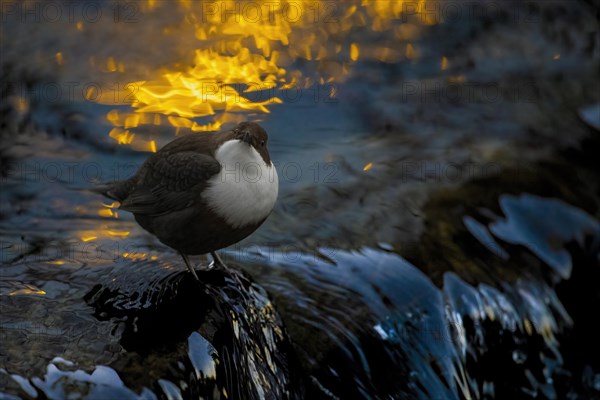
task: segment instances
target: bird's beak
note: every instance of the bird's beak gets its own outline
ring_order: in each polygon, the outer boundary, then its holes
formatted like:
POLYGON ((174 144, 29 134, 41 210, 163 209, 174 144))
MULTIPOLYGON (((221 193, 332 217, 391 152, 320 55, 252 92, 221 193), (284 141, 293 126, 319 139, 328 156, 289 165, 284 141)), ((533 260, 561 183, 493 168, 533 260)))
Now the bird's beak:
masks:
POLYGON ((252 137, 250 133, 247 132, 242 135, 241 140, 246 143, 250 146, 252 145, 252 137))

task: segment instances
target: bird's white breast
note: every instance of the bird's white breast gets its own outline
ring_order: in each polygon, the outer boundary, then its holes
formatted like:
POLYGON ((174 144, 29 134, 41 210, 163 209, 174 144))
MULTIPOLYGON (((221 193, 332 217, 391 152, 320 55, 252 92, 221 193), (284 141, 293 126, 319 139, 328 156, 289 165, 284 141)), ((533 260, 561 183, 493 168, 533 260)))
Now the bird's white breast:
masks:
POLYGON ((278 174, 272 163, 267 164, 253 147, 239 140, 230 140, 221 145, 215 153, 215 157, 221 165, 221 171, 210 180, 207 188, 203 194, 204 199, 214 212, 226 220, 228 224, 235 228, 243 227, 250 224, 258 223, 268 216, 274 207, 278 193, 278 174))

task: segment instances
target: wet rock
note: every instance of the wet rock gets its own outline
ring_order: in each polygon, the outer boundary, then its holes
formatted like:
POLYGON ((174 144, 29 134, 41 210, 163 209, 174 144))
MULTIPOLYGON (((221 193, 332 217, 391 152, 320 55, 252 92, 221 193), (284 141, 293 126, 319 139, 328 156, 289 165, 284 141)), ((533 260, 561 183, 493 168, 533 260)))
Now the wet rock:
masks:
POLYGON ((283 325, 266 292, 239 272, 218 270, 198 271, 201 282, 196 282, 187 272, 172 274, 146 287, 147 291, 98 285, 85 296, 86 300, 93 308, 97 319, 110 321, 125 354, 111 365, 120 371, 128 387, 139 388, 145 386, 159 388, 166 393, 176 389, 183 397, 226 398, 296 398, 302 395, 303 389, 299 379, 295 356, 283 325), (152 375, 146 374, 151 364, 152 375))

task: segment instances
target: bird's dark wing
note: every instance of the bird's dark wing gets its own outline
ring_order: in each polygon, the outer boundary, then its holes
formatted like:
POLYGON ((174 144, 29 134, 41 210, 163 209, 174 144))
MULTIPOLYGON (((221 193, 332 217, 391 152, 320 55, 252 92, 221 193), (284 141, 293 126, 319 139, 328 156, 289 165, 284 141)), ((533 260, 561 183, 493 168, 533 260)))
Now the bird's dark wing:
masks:
POLYGON ((206 186, 209 179, 220 171, 221 167, 218 161, 210 155, 196 152, 183 151, 171 154, 155 153, 141 168, 136 185, 122 202, 120 208, 134 213, 148 215, 159 215, 183 209, 189 207, 200 200, 200 194, 206 186))

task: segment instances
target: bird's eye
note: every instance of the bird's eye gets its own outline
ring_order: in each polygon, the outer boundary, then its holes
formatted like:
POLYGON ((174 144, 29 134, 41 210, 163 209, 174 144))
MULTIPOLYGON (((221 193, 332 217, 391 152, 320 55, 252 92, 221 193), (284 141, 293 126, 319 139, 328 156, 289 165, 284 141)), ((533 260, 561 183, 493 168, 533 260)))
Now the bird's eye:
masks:
POLYGON ((261 142, 261 146, 264 147, 265 146, 265 142, 263 139, 261 142))

